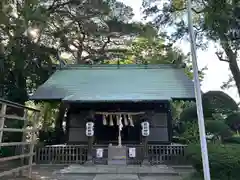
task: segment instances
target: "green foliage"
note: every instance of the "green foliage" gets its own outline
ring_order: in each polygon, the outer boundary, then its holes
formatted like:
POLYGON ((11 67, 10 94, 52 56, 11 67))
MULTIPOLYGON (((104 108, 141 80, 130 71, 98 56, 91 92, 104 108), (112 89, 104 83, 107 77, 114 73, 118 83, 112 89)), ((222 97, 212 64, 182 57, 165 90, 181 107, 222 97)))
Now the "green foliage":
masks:
POLYGON ((238 132, 240 129, 240 112, 236 112, 231 114, 226 118, 225 122, 226 120, 226 124, 228 124, 228 125, 233 131, 238 132))
POLYGON ((194 105, 195 103, 192 101, 172 101, 171 104, 171 111, 173 119, 176 121, 180 119, 180 116, 184 110, 194 105))
MULTIPOLYGON (((211 176, 212 178, 216 178, 220 180, 238 180, 240 177, 239 171, 240 167, 239 159, 240 157, 240 145, 232 145, 212 144, 208 144, 208 149, 210 166, 211 176)), ((198 172, 202 174, 203 170, 202 165, 202 160, 201 156, 200 145, 192 144, 186 148, 186 153, 187 157, 191 162, 194 167, 197 171, 198 172)))
POLYGON ((228 143, 233 144, 240 144, 240 137, 238 136, 233 137, 235 136, 224 139, 224 143, 227 143, 230 144, 228 143))
MULTIPOLYGON (((232 127, 230 123, 236 119, 237 121, 236 114, 234 113, 238 108, 236 102, 230 97, 223 92, 215 91, 211 91, 206 93, 202 95, 203 101, 203 106, 205 122, 206 132, 211 138, 208 139, 215 143, 217 139, 221 143, 223 140, 232 136, 232 130, 234 130, 233 126, 235 125, 237 128, 237 124, 232 124, 232 127), (231 121, 231 119, 235 119, 234 120, 231 121)), ((194 142, 198 142, 199 138, 197 120, 197 111, 196 104, 191 104, 191 105, 181 110, 180 117, 178 122, 177 130, 175 130, 180 137, 186 139, 188 143, 194 142)))
POLYGON ((238 106, 235 100, 232 98, 227 94, 221 91, 208 91, 208 92, 203 94, 203 104, 209 109, 207 110, 212 112, 219 113, 223 113, 225 114, 230 113, 234 111, 238 110, 238 106))
POLYGON ((214 135, 216 136, 214 137, 221 137, 221 139, 224 139, 228 137, 231 137, 232 135, 230 128, 224 121, 216 120, 207 120, 205 124, 206 124, 206 131, 214 135))
POLYGON ((50 129, 49 127, 48 131, 42 130, 39 131, 39 137, 38 135, 39 140, 39 144, 46 145, 51 145, 56 143, 57 136, 56 131, 52 128, 50 129))
MULTIPOLYGON (((35 109, 39 109, 40 110, 40 114, 39 123, 38 125, 40 130, 46 132, 50 131, 54 128, 55 124, 55 120, 58 113, 59 103, 55 102, 41 102, 37 104, 35 104, 31 101, 29 101, 25 104, 29 107, 31 107, 35 109)), ((32 114, 29 113, 28 116, 30 121, 33 121, 32 116, 33 118, 32 114)))
POLYGON ((199 136, 199 132, 198 123, 196 122, 185 122, 182 130, 183 133, 180 136, 181 138, 186 140, 187 144, 194 143, 199 143, 200 141, 199 136))
POLYGON ((131 8, 122 3, 115 0, 107 1, 73 1, 69 0, 65 1, 54 1, 48 4, 38 0, 30 0, 19 3, 4 1, 0 3, 0 64, 1 68, 0 75, 0 84, 4 94, 4 98, 23 104, 28 100, 28 95, 47 79, 59 64, 59 53, 71 54, 74 60, 67 63, 84 63, 89 60, 100 62, 104 58, 111 58, 115 52, 112 47, 114 46, 115 50, 127 43, 125 37, 133 37, 138 35, 147 36, 156 35, 156 31, 151 24, 130 23, 133 13, 131 8))
MULTIPOLYGON (((206 0, 202 1, 196 0, 192 0, 193 23, 195 30, 197 46, 204 49, 208 46, 209 40, 219 44, 222 50, 218 50, 216 54, 219 60, 226 62, 226 66, 230 67, 230 70, 232 74, 229 81, 224 84, 225 88, 230 84, 237 88, 240 96, 240 70, 237 62, 239 54, 238 50, 240 46, 239 23, 240 16, 239 13, 240 5, 238 0, 234 1, 222 0, 206 0)), ((188 23, 186 22, 187 8, 187 0, 178 0, 168 1, 164 2, 164 5, 159 5, 157 0, 143 0, 143 7, 146 18, 151 19, 151 21, 156 27, 160 27, 162 32, 164 28, 164 30, 168 31, 169 27, 175 30, 170 35, 169 39, 174 42, 187 36, 188 36, 188 23)))
MULTIPOLYGON (((209 118, 213 117, 213 115, 218 113, 226 115, 235 111, 238 109, 238 106, 236 102, 229 96, 223 92, 221 91, 210 91, 208 92, 203 94, 202 96, 203 106, 204 116, 205 118, 209 118)), ((194 119, 198 118, 197 117, 197 110, 196 105, 194 105, 188 108, 183 111, 180 117, 181 121, 186 121, 194 119)))

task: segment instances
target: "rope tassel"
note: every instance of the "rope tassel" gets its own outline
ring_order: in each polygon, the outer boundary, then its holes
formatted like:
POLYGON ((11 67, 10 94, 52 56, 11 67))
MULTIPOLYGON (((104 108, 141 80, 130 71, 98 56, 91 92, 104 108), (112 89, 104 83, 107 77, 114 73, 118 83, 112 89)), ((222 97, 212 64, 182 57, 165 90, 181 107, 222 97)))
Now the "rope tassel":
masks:
POLYGON ((113 115, 110 115, 110 124, 108 125, 113 126, 114 125, 113 122, 113 115))
POLYGON ((134 125, 133 120, 131 115, 128 115, 128 119, 129 119, 130 126, 134 127, 134 125))
POLYGON ((108 115, 103 115, 103 125, 107 125, 107 118, 106 120, 107 116, 108 115))
POLYGON ((128 124, 128 120, 127 115, 124 115, 123 117, 124 119, 124 123, 126 127, 128 124))
POLYGON ((120 124, 121 115, 119 115, 117 116, 116 117, 118 127, 120 124))

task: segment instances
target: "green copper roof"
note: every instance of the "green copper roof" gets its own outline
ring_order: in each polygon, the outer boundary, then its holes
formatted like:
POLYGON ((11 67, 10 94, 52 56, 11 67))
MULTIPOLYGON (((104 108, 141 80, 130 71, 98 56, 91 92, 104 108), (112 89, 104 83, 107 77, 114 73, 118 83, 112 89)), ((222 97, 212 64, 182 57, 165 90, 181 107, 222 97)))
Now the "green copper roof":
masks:
POLYGON ((80 66, 72 66, 57 71, 42 85, 38 88, 31 98, 35 100, 52 100, 56 99, 68 101, 143 101, 160 100, 183 99, 190 99, 194 98, 194 88, 193 83, 184 73, 183 69, 174 68, 173 66, 169 65, 114 65, 97 65, 93 66, 85 65, 80 66))

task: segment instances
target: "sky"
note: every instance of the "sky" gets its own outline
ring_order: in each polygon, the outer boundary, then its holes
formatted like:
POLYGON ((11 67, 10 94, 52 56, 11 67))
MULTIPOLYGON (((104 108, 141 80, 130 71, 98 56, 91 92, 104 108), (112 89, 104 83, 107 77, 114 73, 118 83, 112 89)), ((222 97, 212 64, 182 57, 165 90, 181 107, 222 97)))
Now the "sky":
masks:
MULTIPOLYGON (((221 90, 221 85, 228 80, 230 74, 228 66, 225 62, 220 62, 215 54, 216 50, 214 43, 210 43, 208 49, 204 51, 200 50, 197 51, 197 57, 199 69, 204 67, 207 66, 208 70, 205 71, 206 74, 202 83, 201 89, 205 92, 206 92, 210 90, 221 90)), ((127 5, 132 7, 135 15, 133 20, 140 21, 142 17, 141 12, 141 6, 142 0, 119 0, 127 5)), ((182 49, 183 52, 186 53, 190 52, 190 43, 186 41, 181 41, 177 46, 182 49)), ((232 89, 225 90, 223 91, 227 93, 237 101, 239 101, 240 100, 238 96, 236 88, 230 88, 232 89)))

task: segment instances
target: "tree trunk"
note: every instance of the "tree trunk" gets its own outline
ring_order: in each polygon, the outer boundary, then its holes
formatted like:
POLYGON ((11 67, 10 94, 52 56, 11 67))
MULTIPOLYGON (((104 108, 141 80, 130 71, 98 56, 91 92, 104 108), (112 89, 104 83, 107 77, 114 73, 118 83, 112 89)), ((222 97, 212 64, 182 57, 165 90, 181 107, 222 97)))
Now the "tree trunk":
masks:
POLYGON ((240 72, 237 61, 237 51, 234 52, 229 44, 229 43, 226 42, 226 39, 223 39, 225 40, 221 42, 221 44, 228 58, 229 67, 236 85, 238 92, 239 98, 240 96, 240 72))
POLYGON ((61 103, 60 105, 58 114, 56 120, 55 127, 56 139, 55 143, 58 144, 64 143, 61 141, 64 140, 63 122, 64 117, 66 109, 66 108, 65 104, 61 103))
POLYGON ((229 67, 233 76, 238 92, 239 98, 240 96, 240 71, 237 63, 237 59, 235 58, 233 59, 231 59, 229 63, 229 67))

